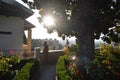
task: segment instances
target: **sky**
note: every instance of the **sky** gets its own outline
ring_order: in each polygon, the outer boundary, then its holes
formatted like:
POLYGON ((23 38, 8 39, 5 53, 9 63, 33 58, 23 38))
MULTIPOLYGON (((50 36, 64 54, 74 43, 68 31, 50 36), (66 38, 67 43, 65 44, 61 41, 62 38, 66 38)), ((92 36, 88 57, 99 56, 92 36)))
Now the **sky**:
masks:
MULTIPOLYGON (((27 19, 29 22, 36 26, 36 27, 32 29, 32 39, 44 39, 48 38, 49 39, 50 38, 55 39, 55 38, 59 40, 62 40, 62 38, 58 37, 58 36, 57 32, 56 32, 49 34, 47 33, 47 29, 45 28, 40 24, 38 19, 36 18, 40 16, 39 11, 37 10, 32 10, 35 12, 32 16, 27 19)), ((28 8, 27 4, 25 4, 20 0, 15 0, 17 1, 28 8)), ((24 32, 27 34, 27 31, 24 32)), ((33 0, 28 0, 31 1, 33 0)), ((72 37, 72 39, 73 39, 73 38, 72 37)))
POLYGON ((38 17, 40 16, 38 12, 38 10, 34 10, 34 12, 35 12, 33 16, 29 17, 27 20, 36 26, 36 27, 32 29, 32 38, 37 39, 41 39, 50 38, 54 39, 55 38, 60 39, 60 36, 59 38, 57 33, 58 32, 56 32, 49 34, 47 33, 47 29, 42 26, 37 18, 38 17))

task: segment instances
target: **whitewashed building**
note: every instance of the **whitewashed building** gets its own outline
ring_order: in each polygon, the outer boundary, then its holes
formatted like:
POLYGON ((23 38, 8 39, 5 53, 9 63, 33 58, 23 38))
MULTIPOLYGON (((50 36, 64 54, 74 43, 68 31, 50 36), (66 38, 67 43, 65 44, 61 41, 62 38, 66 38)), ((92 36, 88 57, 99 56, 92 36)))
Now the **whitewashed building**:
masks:
MULTIPOLYGON (((23 37, 24 29, 29 30, 29 32, 31 28, 26 27, 25 19, 32 15, 33 13, 33 12, 19 3, 14 0, 0 0, 0 49, 3 51, 4 55, 8 55, 10 54, 10 50, 13 50, 15 55, 17 53, 18 53, 22 54, 23 52, 23 37)), ((31 27, 33 27, 32 25, 31 27)), ((28 26, 28 23, 27 24, 28 26)))

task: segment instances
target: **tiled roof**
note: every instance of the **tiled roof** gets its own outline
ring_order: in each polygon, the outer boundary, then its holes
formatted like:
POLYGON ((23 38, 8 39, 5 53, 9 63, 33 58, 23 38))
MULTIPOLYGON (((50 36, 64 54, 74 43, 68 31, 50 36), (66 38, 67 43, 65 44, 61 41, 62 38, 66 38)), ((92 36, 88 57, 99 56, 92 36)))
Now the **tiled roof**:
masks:
POLYGON ((31 28, 34 28, 35 26, 29 22, 25 20, 24 25, 24 30, 27 30, 31 28))

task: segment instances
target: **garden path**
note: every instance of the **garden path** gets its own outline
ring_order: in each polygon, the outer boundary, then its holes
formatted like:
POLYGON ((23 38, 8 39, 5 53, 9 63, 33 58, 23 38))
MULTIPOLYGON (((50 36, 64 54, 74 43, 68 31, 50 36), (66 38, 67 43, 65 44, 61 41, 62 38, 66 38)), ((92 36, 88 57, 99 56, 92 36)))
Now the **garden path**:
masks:
POLYGON ((38 76, 37 80, 55 80, 56 74, 56 65, 42 65, 40 68, 39 73, 38 71, 38 76))
POLYGON ((37 76, 37 80, 56 80, 56 64, 59 57, 59 56, 63 55, 63 52, 59 50, 60 51, 55 51, 49 52, 48 59, 47 63, 45 63, 45 59, 44 55, 40 55, 40 63, 39 70, 37 76))

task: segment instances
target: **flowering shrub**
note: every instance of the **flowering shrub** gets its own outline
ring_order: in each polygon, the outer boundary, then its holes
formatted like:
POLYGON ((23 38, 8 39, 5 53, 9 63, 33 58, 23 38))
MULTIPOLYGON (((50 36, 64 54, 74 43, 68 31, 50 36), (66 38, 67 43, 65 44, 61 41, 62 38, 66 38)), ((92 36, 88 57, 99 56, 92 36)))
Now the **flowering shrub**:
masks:
POLYGON ((84 57, 78 57, 75 59, 73 59, 70 57, 66 59, 66 57, 64 60, 66 69, 70 76, 71 76, 72 80, 119 80, 120 76, 120 58, 116 57, 116 54, 119 55, 120 53, 116 53, 112 47, 109 45, 101 45, 100 52, 95 54, 95 58, 93 62, 90 62, 90 60, 84 57))
POLYGON ((0 71, 8 71, 14 66, 12 65, 16 65, 15 64, 20 62, 20 60, 15 54, 14 56, 8 57, 1 57, 0 60, 0 71))
POLYGON ((60 56, 57 62, 56 67, 57 80, 71 80, 71 79, 67 71, 66 70, 65 66, 64 65, 64 58, 68 57, 65 55, 64 56, 60 56))
POLYGON ((16 70, 12 67, 16 66, 14 65, 20 62, 20 59, 15 55, 13 55, 9 57, 4 57, 1 49, 0 52, 0 73, 1 77, 0 75, 0 80, 4 80, 2 79, 6 80, 6 78, 12 79, 10 77, 14 75, 15 75, 15 74, 17 70, 16 70))

